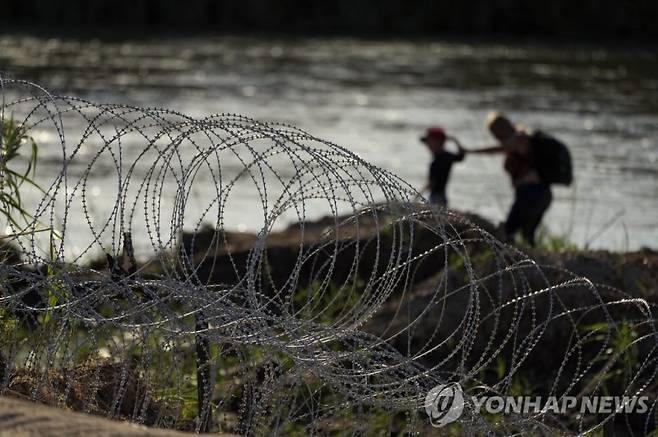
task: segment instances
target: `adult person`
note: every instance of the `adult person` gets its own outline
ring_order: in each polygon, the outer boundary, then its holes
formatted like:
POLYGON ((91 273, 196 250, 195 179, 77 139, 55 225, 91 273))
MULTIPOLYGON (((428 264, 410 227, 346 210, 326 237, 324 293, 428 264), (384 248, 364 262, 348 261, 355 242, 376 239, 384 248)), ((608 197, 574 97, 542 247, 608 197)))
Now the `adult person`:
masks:
POLYGON ((430 165, 428 182, 423 191, 429 190, 430 194, 429 199, 431 204, 447 207, 448 203, 446 192, 452 166, 456 162, 462 161, 464 157, 464 151, 460 144, 455 138, 447 136, 444 130, 438 127, 431 127, 427 129, 425 136, 421 137, 421 142, 424 143, 433 154, 433 159, 430 165), (458 150, 457 154, 450 153, 444 149, 445 144, 447 140, 452 140, 457 144, 458 150))
POLYGON ((481 154, 505 154, 504 169, 510 176, 515 192, 515 198, 504 225, 505 237, 511 242, 519 231, 530 246, 534 247, 536 231, 552 200, 550 185, 540 177, 540 173, 538 169, 538 158, 534 144, 539 142, 541 137, 539 133, 536 135, 522 128, 513 125, 511 121, 501 113, 495 112, 489 114, 486 126, 499 143, 497 146, 473 150, 466 150, 466 153, 481 154))

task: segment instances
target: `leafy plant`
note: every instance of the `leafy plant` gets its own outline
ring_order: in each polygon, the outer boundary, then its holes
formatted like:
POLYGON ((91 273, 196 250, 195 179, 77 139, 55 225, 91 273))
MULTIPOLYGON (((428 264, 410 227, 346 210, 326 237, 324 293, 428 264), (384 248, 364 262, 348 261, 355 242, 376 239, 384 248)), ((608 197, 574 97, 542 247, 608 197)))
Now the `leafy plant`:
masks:
POLYGON ((21 192, 22 186, 26 183, 43 192, 42 188, 34 181, 38 152, 36 141, 27 134, 25 125, 16 123, 13 118, 2 120, 0 138, 0 216, 4 216, 8 223, 19 229, 21 228, 18 219, 22 218, 27 224, 32 219, 32 215, 24 208, 21 192), (19 170, 13 164, 22 162, 23 168, 19 170))
MULTIPOLYGON (((568 240, 566 236, 551 235, 545 227, 541 227, 537 235, 536 248, 545 251, 559 253, 574 251, 579 248, 572 242, 568 240)), ((528 246, 524 243, 521 243, 522 246, 528 246)))
POLYGON ((594 362, 599 364, 601 368, 594 382, 598 382, 604 394, 616 393, 620 387, 627 386, 632 379, 640 362, 639 351, 635 342, 638 336, 634 326, 627 321, 616 325, 606 322, 601 322, 585 326, 583 331, 592 333, 590 342, 604 343, 608 346, 604 353, 595 358, 594 362))

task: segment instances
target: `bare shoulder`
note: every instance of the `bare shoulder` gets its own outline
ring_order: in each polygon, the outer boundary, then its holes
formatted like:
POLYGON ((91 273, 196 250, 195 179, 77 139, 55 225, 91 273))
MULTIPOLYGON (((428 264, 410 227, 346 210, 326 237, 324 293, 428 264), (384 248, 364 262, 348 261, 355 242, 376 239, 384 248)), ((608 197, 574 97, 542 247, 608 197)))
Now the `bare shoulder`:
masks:
POLYGON ((503 143, 504 148, 509 152, 526 153, 529 147, 529 143, 530 137, 526 132, 520 131, 515 134, 503 143))

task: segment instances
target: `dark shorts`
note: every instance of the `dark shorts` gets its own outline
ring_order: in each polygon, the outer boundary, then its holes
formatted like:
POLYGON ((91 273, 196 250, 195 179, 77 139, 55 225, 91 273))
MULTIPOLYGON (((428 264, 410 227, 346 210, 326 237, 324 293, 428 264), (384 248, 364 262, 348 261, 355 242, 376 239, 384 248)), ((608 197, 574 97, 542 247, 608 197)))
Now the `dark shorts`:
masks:
POLYGON ((524 238, 533 247, 535 243, 535 234, 543 216, 552 201, 552 195, 549 185, 542 183, 522 184, 516 188, 515 199, 508 216, 505 225, 505 231, 510 241, 518 231, 521 231, 524 238))

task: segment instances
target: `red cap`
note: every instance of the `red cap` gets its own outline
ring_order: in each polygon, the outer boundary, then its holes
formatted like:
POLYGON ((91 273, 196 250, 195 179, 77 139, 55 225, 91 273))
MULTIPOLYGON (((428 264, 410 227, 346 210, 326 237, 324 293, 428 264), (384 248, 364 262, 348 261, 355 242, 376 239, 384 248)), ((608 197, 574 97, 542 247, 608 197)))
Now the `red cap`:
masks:
POLYGON ((428 128, 425 135, 421 139, 422 141, 426 141, 431 138, 432 138, 443 141, 446 139, 446 135, 445 130, 439 127, 431 127, 429 128, 428 128))

